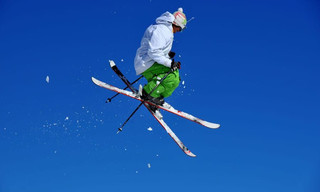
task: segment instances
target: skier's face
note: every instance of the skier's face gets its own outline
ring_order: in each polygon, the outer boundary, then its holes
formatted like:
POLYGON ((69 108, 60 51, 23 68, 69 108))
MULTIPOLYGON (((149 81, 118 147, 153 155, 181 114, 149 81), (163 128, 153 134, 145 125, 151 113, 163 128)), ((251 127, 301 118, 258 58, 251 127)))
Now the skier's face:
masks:
POLYGON ((182 31, 182 28, 178 26, 174 25, 172 25, 173 27, 173 33, 180 32, 182 31))

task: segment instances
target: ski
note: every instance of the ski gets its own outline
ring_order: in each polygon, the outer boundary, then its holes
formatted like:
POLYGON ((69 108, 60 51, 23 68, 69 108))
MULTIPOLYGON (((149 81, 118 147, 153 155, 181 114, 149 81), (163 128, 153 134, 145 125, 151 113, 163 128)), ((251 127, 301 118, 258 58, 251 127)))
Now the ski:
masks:
MULTIPOLYGON (((149 104, 145 102, 142 100, 140 100, 145 106, 153 116, 166 131, 172 138, 182 150, 184 153, 191 157, 195 157, 196 155, 191 152, 181 141, 170 128, 164 121, 162 116, 159 110, 158 110, 155 112, 154 112, 150 109, 149 104)), ((131 84, 120 71, 116 66, 114 62, 112 61, 110 61, 110 65, 111 67, 122 80, 133 92, 130 93, 135 93, 137 96, 137 91, 135 90, 131 84)), ((92 81, 97 85, 101 87, 106 88, 105 85, 109 85, 92 77, 92 81)))
POLYGON ((96 79, 97 78, 92 77, 92 81, 99 86, 116 92, 130 97, 140 101, 143 102, 148 103, 148 104, 157 106, 159 108, 167 111, 192 121, 209 128, 216 129, 220 127, 220 125, 215 123, 208 122, 204 120, 200 119, 189 114, 181 111, 174 108, 169 104, 165 102, 161 107, 161 105, 157 105, 153 103, 148 101, 143 101, 145 100, 141 99, 139 94, 118 88, 96 79))
POLYGON ((163 117, 159 111, 155 111, 157 112, 155 114, 148 106, 148 104, 144 103, 144 104, 149 111, 160 124, 172 138, 182 150, 184 153, 191 157, 196 157, 196 155, 191 152, 182 142, 175 134, 165 122, 164 123, 163 117))
MULTIPOLYGON (((194 115, 191 115, 182 111, 174 109, 171 105, 165 102, 162 106, 157 105, 151 102, 146 102, 149 104, 154 105, 162 109, 192 121, 209 128, 216 129, 220 127, 220 124, 212 123, 193 116, 194 115)), ((135 97, 138 95, 137 90, 133 88, 133 87, 123 74, 121 72, 118 68, 113 60, 109 60, 110 67, 112 68, 112 69, 122 80, 131 90, 132 92, 136 94, 136 95, 134 98, 138 100, 143 101, 140 97, 135 97)))

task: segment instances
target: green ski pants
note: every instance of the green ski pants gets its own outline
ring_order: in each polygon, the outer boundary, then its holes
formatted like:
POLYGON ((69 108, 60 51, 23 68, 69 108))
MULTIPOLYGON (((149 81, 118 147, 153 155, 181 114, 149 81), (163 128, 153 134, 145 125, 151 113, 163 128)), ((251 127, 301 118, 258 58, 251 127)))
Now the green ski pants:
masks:
MULTIPOLYGON (((170 68, 160 64, 156 63, 154 63, 151 67, 141 74, 147 79, 148 83, 148 84, 144 86, 144 90, 148 93, 150 93, 153 89, 160 81, 166 74, 168 72, 171 70, 170 68)), ((151 95, 152 97, 156 98, 161 96, 164 97, 169 97, 178 86, 180 82, 179 71, 178 69, 169 74, 164 80, 151 95)))

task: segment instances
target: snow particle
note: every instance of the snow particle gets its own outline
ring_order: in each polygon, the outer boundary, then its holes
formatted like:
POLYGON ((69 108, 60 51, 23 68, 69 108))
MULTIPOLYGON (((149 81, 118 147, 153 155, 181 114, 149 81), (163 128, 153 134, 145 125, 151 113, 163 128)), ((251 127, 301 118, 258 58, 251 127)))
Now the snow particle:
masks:
POLYGON ((46 75, 46 82, 49 83, 49 79, 50 80, 48 75, 47 77, 46 75))
POLYGON ((186 84, 185 83, 185 81, 182 81, 182 85, 186 84))
POLYGON ((151 164, 149 162, 148 164, 148 168, 151 168, 151 164))
POLYGON ((154 130, 150 127, 146 130, 150 131, 154 130))
POLYGON ((69 120, 69 117, 67 117, 66 116, 65 121, 69 120))

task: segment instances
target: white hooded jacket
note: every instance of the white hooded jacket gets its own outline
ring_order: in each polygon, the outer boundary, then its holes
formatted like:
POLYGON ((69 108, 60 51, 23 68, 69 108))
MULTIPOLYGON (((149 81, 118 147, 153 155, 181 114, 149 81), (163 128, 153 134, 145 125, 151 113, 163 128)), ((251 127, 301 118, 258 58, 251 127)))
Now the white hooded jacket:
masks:
POLYGON ((137 50, 134 62, 136 73, 138 75, 142 73, 152 66, 156 62, 165 66, 171 67, 171 61, 168 55, 172 47, 173 39, 173 35, 172 22, 174 21, 174 17, 170 12, 166 12, 156 19, 156 24, 149 26, 145 32, 143 37, 141 41, 141 45, 137 50))

